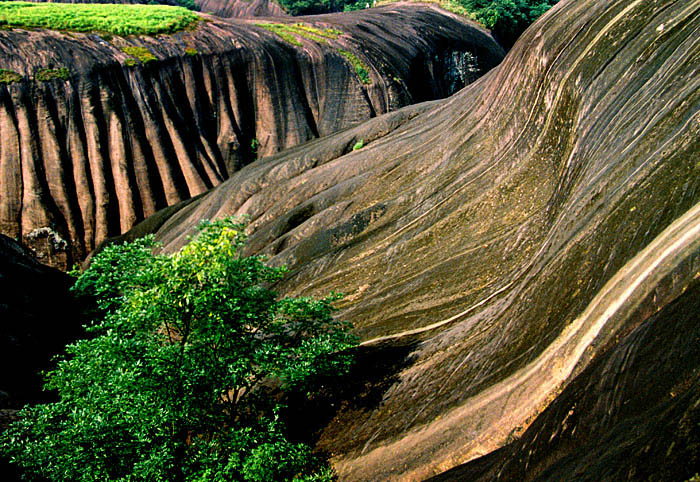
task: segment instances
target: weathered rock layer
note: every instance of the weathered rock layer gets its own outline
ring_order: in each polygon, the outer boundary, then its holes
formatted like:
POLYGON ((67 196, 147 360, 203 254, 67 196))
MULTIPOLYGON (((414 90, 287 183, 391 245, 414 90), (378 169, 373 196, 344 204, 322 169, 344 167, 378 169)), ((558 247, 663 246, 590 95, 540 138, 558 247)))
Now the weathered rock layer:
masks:
POLYGON ((0 86, 0 181, 4 190, 0 199, 0 232, 31 245, 51 265, 65 267, 80 259, 107 236, 119 234, 158 209, 189 198, 215 186, 257 155, 266 155, 349 126, 413 102, 445 96, 497 64, 503 53, 487 33, 464 20, 429 7, 406 6, 399 9, 379 9, 348 16, 328 16, 294 20, 323 29, 335 28, 330 37, 295 35, 297 46, 249 22, 205 18, 194 31, 169 36, 124 38, 84 34, 18 30, 0 30, 0 67, 25 75, 23 81, 0 86), (44 69, 58 69, 69 68, 68 77, 42 82, 34 79, 44 69), (144 47, 155 59, 143 64, 123 49, 129 47, 144 47), (363 83, 348 57, 365 65, 369 79, 363 83))
MULTIPOLYGON (((324 294, 332 290, 347 293, 339 315, 353 322, 368 345, 391 351, 403 347, 401 357, 373 388, 342 405, 319 435, 319 447, 331 452, 343 480, 418 480, 495 450, 519 435, 576 375, 584 373, 591 363, 678 296, 697 278, 700 252, 698 151, 700 146, 700 0, 571 0, 560 2, 523 35, 500 67, 449 99, 401 109, 351 129, 251 164, 205 195, 159 218, 157 236, 171 251, 181 246, 199 219, 235 214, 251 216, 249 252, 267 252, 274 263, 287 263, 291 274, 278 286, 285 294, 324 294), (349 153, 348 146, 361 137, 367 146, 349 153)), ((612 396, 600 402, 612 411, 621 402, 612 396)), ((628 382, 610 376, 610 391, 628 382)))

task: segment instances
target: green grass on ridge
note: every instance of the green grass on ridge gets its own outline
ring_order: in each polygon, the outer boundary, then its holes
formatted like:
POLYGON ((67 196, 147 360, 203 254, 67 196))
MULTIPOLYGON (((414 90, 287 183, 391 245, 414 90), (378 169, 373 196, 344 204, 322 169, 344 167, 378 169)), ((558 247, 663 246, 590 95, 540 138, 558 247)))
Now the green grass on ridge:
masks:
POLYGON ((193 27, 199 18, 196 13, 184 8, 159 5, 78 4, 17 2, 13 1, 0 1, 0 26, 31 28, 40 28, 81 32, 103 32, 118 35, 150 35, 174 32, 193 27))

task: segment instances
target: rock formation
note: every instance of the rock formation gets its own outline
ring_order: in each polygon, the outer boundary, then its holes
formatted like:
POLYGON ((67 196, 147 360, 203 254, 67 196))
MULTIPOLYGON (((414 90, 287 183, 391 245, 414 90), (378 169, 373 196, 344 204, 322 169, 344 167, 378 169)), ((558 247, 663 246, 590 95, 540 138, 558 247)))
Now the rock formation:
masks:
MULTIPOLYGON (((223 17, 282 17, 289 16, 279 4, 272 0, 195 0, 195 3, 200 12, 223 17)), ((151 0, 50 0, 62 3, 109 3, 132 4, 148 4, 151 0)), ((156 3, 173 5, 176 6, 180 4, 175 0, 160 0, 156 3)), ((31 1, 46 1, 44 0, 28 0, 31 1)))
POLYGON ((271 0, 253 0, 249 1, 243 0, 195 0, 200 11, 223 17, 285 17, 289 16, 279 4, 271 0))
POLYGON ((0 362, 3 368, 0 378, 0 409, 17 408, 40 399, 42 380, 41 370, 49 369, 52 356, 62 351, 66 343, 73 340, 82 329, 83 320, 78 306, 68 290, 72 282, 71 278, 59 270, 42 265, 26 249, 7 237, 0 235, 0 362))
MULTIPOLYGON (((697 409, 697 342, 700 330, 694 305, 682 292, 694 293, 700 257, 700 180, 697 153, 700 148, 700 0, 568 0, 559 3, 525 33, 499 67, 449 99, 411 106, 248 165, 204 196, 161 215, 151 226, 169 251, 180 247, 199 219, 244 213, 250 217, 248 251, 268 253, 273 263, 289 265, 289 276, 277 287, 285 294, 324 294, 334 290, 346 293, 339 316, 354 322, 374 363, 353 397, 324 413, 317 446, 331 453, 342 480, 419 480, 494 451, 525 434, 502 473, 516 480, 530 467, 539 467, 554 479, 567 468, 585 470, 585 453, 569 459, 566 444, 577 426, 575 444, 587 451, 598 434, 611 433, 600 453, 608 457, 642 457, 648 440, 653 453, 685 454, 689 450, 670 428, 656 439, 655 428, 670 420, 679 431, 697 431, 697 409), (654 419, 640 426, 649 436, 638 436, 628 427, 630 410, 654 419), (635 386, 665 378, 657 369, 672 372, 655 393, 651 384, 632 397, 635 386), (552 461, 567 465, 549 467, 547 441, 557 444, 552 461), (550 410, 525 433, 526 428, 551 404, 550 410), (665 320, 679 322, 680 333, 665 320), (360 138, 365 147, 350 150, 360 138)), ((601 461, 591 473, 605 474, 601 461)))
POLYGON ((206 16, 195 30, 168 36, 123 38, 100 35, 12 29, 0 31, 0 67, 21 74, 22 81, 0 85, 0 177, 4 191, 0 201, 0 232, 30 245, 47 263, 64 268, 81 259, 107 236, 120 234, 156 210, 202 193, 254 158, 357 124, 361 121, 411 103, 450 94, 500 62, 502 51, 487 33, 467 21, 428 6, 406 6, 346 14, 294 19, 318 30, 286 32, 291 42, 251 21, 228 21, 206 16), (40 72, 56 74, 54 79, 44 82, 34 79, 40 72))

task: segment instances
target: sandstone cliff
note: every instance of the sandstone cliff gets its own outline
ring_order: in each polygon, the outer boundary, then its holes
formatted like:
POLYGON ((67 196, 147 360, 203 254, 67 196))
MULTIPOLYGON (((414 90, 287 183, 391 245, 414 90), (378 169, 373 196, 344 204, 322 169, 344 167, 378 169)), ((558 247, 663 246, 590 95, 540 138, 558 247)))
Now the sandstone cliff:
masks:
POLYGON ((119 234, 158 209, 188 199, 216 185, 252 159, 342 129, 410 103, 448 95, 499 63, 503 52, 487 33, 465 20, 428 6, 401 6, 356 13, 289 20, 287 25, 303 21, 306 28, 289 33, 282 23, 275 25, 288 39, 254 24, 258 21, 229 21, 206 16, 195 30, 168 36, 125 38, 99 35, 13 29, 0 31, 0 68, 19 73, 22 80, 0 85, 0 232, 30 245, 46 263, 64 268, 81 259, 107 236, 119 234))
MULTIPOLYGON (((700 330, 694 309, 681 334, 660 325, 693 283, 700 261, 700 184, 697 155, 700 145, 700 42, 700 0, 570 0, 560 3, 528 30, 498 68, 449 99, 416 105, 379 117, 354 128, 253 163, 205 195, 158 218, 156 235, 171 251, 181 246, 199 219, 235 214, 250 215, 250 251, 269 253, 273 263, 287 263, 291 275, 278 286, 286 294, 324 294, 334 289, 347 294, 339 316, 354 322, 366 345, 365 381, 357 385, 355 396, 325 412, 317 445, 331 453, 343 480, 418 480, 493 451, 515 439, 561 393, 552 418, 541 419, 513 451, 522 463, 502 472, 516 480, 527 465, 528 449, 539 446, 532 458, 546 468, 546 439, 559 443, 562 431, 596 435, 595 419, 571 407, 586 388, 592 392, 579 403, 617 423, 634 382, 642 384, 656 367, 647 355, 671 351, 658 368, 672 372, 653 397, 634 398, 631 408, 647 402, 657 423, 644 425, 648 436, 629 439, 632 452, 618 451, 616 461, 623 468, 628 453, 642 454, 649 439, 656 454, 682 440, 653 431, 664 419, 663 408, 676 403, 676 421, 695 413, 698 361, 695 349, 678 339, 684 335, 696 341, 700 330), (350 153, 348 147, 361 138, 366 146, 350 153), (669 340, 660 344, 651 334, 656 329, 669 340), (571 409, 582 425, 564 416, 571 409), (674 358, 689 365, 675 368, 674 358)), ((607 455, 615 456, 616 439, 610 438, 607 455)), ((675 474, 680 478, 692 475, 685 466, 675 474)), ((696 431, 697 418, 685 424, 696 431)))

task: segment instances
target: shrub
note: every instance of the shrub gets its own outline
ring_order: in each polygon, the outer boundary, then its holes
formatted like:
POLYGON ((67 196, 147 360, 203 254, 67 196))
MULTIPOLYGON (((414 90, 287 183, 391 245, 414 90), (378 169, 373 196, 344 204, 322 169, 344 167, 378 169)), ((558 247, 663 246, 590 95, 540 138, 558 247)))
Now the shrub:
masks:
POLYGON ((137 59, 144 64, 153 61, 157 59, 150 50, 144 47, 133 46, 122 47, 122 51, 128 54, 137 59))
POLYGON ((9 70, 4 69, 0 69, 0 84, 4 84, 6 85, 18 82, 22 80, 23 76, 16 72, 9 70))
POLYGON ((351 52, 340 49, 338 49, 338 52, 349 61, 354 68, 360 80, 364 84, 371 84, 371 80, 368 73, 369 69, 360 59, 351 52))
POLYGON ((49 68, 39 70, 35 75, 35 80, 42 82, 48 82, 54 80, 68 80, 70 77, 70 72, 66 67, 62 67, 57 69, 47 69, 49 68))
POLYGON ((334 295, 319 300, 308 298, 280 298, 266 286, 280 279, 286 270, 266 266, 260 256, 243 257, 244 226, 228 219, 202 223, 198 236, 174 255, 152 254, 157 246, 152 237, 105 248, 77 280, 73 291, 96 298, 90 337, 68 346, 66 355, 47 376, 46 389, 57 391, 57 402, 23 408, 18 418, 0 438, 0 449, 33 476, 78 482, 143 480, 217 482, 233 480, 246 481, 331 481, 333 471, 304 444, 286 439, 280 406, 270 391, 294 390, 310 391, 317 376, 345 373, 352 359, 348 349, 358 343, 346 323, 332 319, 334 295))
POLYGON ((361 139, 355 143, 353 147, 353 151, 356 151, 361 149, 364 147, 364 143, 363 139, 361 139))

